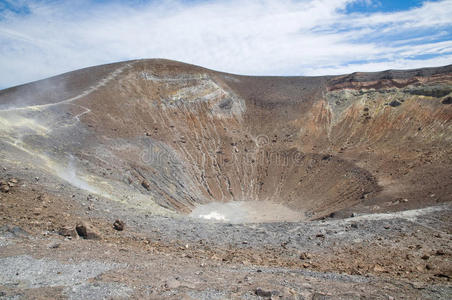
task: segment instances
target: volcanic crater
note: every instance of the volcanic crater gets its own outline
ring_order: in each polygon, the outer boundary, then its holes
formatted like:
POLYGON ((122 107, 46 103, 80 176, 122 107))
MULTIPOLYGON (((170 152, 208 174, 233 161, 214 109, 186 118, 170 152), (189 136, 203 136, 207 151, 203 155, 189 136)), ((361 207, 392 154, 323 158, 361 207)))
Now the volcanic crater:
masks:
POLYGON ((451 258, 452 132, 452 65, 435 68, 315 77, 262 77, 233 75, 169 60, 152 59, 129 61, 87 68, 0 91, 0 270, 0 296, 58 299, 63 298, 138 298, 245 299, 278 297, 285 299, 334 299, 403 297, 425 299, 450 298, 452 270, 451 258))
POLYGON ((352 209, 367 212, 397 209, 397 205, 386 207, 381 203, 410 199, 409 207, 414 208, 448 200, 452 193, 451 180, 452 106, 446 102, 451 92, 451 66, 411 71, 389 71, 378 73, 358 73, 342 76, 304 77, 256 77, 227 74, 177 62, 157 59, 131 61, 83 69, 33 83, 0 91, 0 117, 3 149, 8 148, 6 159, 12 162, 26 163, 78 187, 133 206, 152 206, 156 212, 187 214, 200 205, 217 203, 220 210, 225 208, 222 204, 237 202, 250 206, 281 221, 285 214, 291 220, 307 220, 344 215, 352 209), (254 205, 260 201, 269 205, 254 205))

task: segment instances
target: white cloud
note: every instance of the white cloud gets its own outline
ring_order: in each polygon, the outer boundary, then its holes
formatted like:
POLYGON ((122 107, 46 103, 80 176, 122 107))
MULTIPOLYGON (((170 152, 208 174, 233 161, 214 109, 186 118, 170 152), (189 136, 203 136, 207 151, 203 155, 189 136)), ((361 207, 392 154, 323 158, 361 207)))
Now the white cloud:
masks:
POLYGON ((446 39, 452 26, 452 1, 428 2, 417 8, 393 13, 345 14, 347 5, 358 0, 307 0, 303 1, 287 0, 216 0, 196 2, 162 1, 132 6, 119 2, 104 4, 93 4, 86 0, 57 2, 21 1, 28 5, 30 13, 26 15, 7 13, 0 14, 0 88, 42 78, 83 67, 129 59, 158 57, 178 60, 232 73, 264 75, 315 75, 359 71, 373 71, 391 68, 409 68, 451 64, 452 42, 446 39), (432 40, 433 35, 446 38, 432 40), (427 54, 433 57, 423 58, 418 57, 427 54))
POLYGON ((318 75, 331 74, 345 74, 352 73, 357 71, 364 72, 369 72, 386 70, 391 69, 405 69, 422 68, 428 66, 442 66, 450 64, 452 61, 452 54, 447 55, 432 59, 415 60, 403 59, 395 59, 390 61, 384 62, 368 62, 360 63, 357 70, 357 65, 353 64, 338 65, 331 67, 324 67, 320 69, 307 67, 305 70, 309 74, 314 76, 318 75))

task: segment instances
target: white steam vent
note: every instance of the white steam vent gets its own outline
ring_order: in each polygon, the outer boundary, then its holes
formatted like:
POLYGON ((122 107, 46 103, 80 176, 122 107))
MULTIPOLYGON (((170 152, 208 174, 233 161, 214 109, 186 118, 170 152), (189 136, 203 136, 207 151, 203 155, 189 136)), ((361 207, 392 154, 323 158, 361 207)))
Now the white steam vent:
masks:
POLYGON ((295 211, 281 204, 268 201, 234 201, 224 203, 214 202, 198 206, 191 212, 190 217, 219 222, 238 223, 270 222, 291 221, 300 221, 304 219, 304 213, 301 211, 295 211))
POLYGON ((55 170, 58 176, 72 185, 83 190, 85 190, 92 193, 99 194, 99 191, 85 180, 85 179, 78 175, 76 171, 77 171, 74 161, 74 157, 70 156, 69 161, 67 166, 57 166, 56 165, 55 170))

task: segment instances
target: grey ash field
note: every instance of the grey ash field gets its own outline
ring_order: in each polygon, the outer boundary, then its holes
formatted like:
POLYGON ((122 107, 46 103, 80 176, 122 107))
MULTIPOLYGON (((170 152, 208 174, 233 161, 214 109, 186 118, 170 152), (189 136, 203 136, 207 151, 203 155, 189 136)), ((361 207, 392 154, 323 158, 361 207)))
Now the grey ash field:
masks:
POLYGON ((413 70, 317 77, 256 77, 227 74, 177 62, 164 60, 137 60, 88 68, 0 91, 0 299, 259 299, 450 299, 452 295, 451 233, 452 229, 452 66, 413 70))

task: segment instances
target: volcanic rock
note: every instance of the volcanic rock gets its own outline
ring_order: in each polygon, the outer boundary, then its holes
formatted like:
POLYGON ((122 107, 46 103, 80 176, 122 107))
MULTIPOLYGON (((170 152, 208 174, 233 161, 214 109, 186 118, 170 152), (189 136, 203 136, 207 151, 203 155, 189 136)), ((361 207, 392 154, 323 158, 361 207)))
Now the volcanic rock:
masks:
POLYGON ((258 288, 255 290, 255 294, 260 297, 269 298, 272 296, 272 292, 270 291, 264 290, 260 288, 258 288))
POLYGON ((83 238, 86 239, 101 239, 101 235, 99 231, 91 224, 87 222, 81 222, 77 224, 75 228, 78 235, 83 238))
POLYGON ((0 184, 0 190, 1 192, 8 193, 10 191, 10 187, 6 184, 2 184, 1 186, 0 184))
POLYGON ((440 249, 436 251, 435 254, 435 255, 440 256, 442 256, 446 254, 447 253, 443 250, 440 249))
POLYGON ((306 260, 311 258, 311 255, 310 254, 306 252, 302 252, 299 257, 301 260, 306 260))
POLYGON ((141 183, 141 184, 146 190, 150 191, 151 189, 150 184, 147 180, 143 180, 141 183))
POLYGON ((452 96, 449 96, 445 98, 440 102, 443 104, 452 104, 452 96))
POLYGON ((61 244, 58 242, 53 242, 49 244, 48 247, 49 248, 54 249, 59 248, 61 244))
POLYGON ((333 299, 335 298, 324 294, 318 293, 314 293, 312 296, 312 300, 324 300, 333 299))
POLYGON ((61 235, 67 237, 73 237, 73 238, 78 236, 77 232, 75 228, 76 227, 68 226, 64 226, 60 228, 58 232, 61 235))
POLYGON ((388 105, 392 107, 396 107, 401 105, 402 104, 398 101, 396 100, 392 100, 394 101, 391 101, 388 105))
POLYGON ((444 278, 450 279, 451 277, 450 275, 443 273, 438 273, 434 275, 435 277, 444 278))
POLYGON ((113 224, 113 228, 118 231, 120 231, 124 230, 125 223, 124 222, 120 220, 116 220, 113 224))

